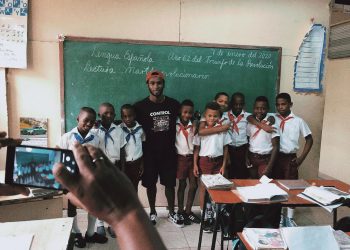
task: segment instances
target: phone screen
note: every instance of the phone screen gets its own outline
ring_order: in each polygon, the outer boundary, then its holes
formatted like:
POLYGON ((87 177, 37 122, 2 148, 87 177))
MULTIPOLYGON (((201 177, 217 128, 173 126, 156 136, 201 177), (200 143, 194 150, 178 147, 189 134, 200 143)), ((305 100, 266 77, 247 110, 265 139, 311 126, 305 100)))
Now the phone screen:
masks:
POLYGON ((67 170, 74 174, 77 173, 78 169, 72 151, 59 149, 24 146, 17 146, 15 147, 9 147, 8 149, 6 169, 6 183, 23 185, 28 186, 61 190, 63 187, 57 182, 55 180, 52 170, 55 164, 56 163, 61 162, 66 166, 67 170))

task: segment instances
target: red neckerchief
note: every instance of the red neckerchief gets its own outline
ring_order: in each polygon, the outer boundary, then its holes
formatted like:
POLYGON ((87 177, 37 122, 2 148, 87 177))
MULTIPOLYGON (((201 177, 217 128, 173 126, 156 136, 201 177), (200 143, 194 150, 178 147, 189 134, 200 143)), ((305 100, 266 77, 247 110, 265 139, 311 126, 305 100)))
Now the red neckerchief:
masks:
MULTIPOLYGON (((252 139, 256 137, 259 133, 261 130, 261 128, 257 128, 259 129, 253 134, 252 139)), ((261 123, 268 124, 269 122, 265 120, 262 120, 261 123)))
POLYGON ((290 116, 286 118, 285 119, 282 115, 278 114, 277 117, 281 119, 280 128, 282 131, 283 134, 285 123, 289 120, 295 118, 291 116, 290 116))
POLYGON ((243 113, 236 117, 238 118, 235 121, 235 116, 230 112, 228 112, 228 116, 230 121, 231 121, 233 126, 232 127, 232 131, 236 131, 236 132, 239 136, 239 131, 238 124, 244 116, 244 113, 243 113))
POLYGON ((185 137, 187 144, 188 148, 190 148, 188 140, 189 133, 188 133, 187 129, 191 128, 192 130, 192 125, 189 125, 185 126, 180 122, 176 124, 179 126, 179 130, 178 133, 182 132, 185 137))
MULTIPOLYGON (((216 124, 220 125, 221 127, 223 124, 223 123, 226 119, 227 118, 223 118, 219 120, 216 124)), ((216 125, 212 126, 213 127, 216 125)))

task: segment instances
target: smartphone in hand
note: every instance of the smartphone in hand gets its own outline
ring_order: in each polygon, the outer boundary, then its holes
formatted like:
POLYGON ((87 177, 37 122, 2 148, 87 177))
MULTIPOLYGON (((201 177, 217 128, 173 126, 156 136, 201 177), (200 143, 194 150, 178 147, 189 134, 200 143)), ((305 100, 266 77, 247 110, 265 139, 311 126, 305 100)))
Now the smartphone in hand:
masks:
POLYGON ((5 183, 8 184, 23 185, 23 186, 43 188, 59 190, 63 190, 62 185, 55 180, 52 170, 55 164, 59 162, 63 163, 72 174, 78 174, 78 168, 75 161, 74 156, 72 151, 64 149, 20 145, 7 148, 7 152, 5 176, 5 183))

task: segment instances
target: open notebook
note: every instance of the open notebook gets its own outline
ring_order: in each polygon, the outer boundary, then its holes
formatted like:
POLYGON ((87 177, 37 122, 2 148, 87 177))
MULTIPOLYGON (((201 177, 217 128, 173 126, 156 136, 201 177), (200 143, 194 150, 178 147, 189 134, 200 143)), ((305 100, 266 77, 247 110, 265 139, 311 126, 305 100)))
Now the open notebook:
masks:
POLYGON ((288 200, 288 193, 273 183, 262 183, 254 186, 241 187, 237 187, 237 190, 239 195, 244 202, 252 203, 265 202, 277 202, 284 201, 288 200))

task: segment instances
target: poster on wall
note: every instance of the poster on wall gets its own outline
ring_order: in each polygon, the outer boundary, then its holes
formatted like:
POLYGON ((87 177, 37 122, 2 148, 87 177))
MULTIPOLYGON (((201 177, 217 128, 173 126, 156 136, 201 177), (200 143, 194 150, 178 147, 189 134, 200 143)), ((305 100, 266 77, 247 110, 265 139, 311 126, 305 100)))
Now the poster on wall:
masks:
POLYGON ((20 120, 20 138, 23 140, 22 145, 39 146, 43 147, 47 147, 48 143, 47 134, 48 123, 48 119, 36 118, 21 117, 20 120))
POLYGON ((319 24, 313 24, 309 32, 305 36, 299 50, 295 63, 294 72, 294 91, 299 92, 322 92, 322 87, 321 83, 323 75, 324 63, 325 39, 326 33, 326 29, 323 25, 319 24))
POLYGON ((28 0, 0 0, 0 67, 9 68, 27 68, 27 27, 28 5, 28 0))

